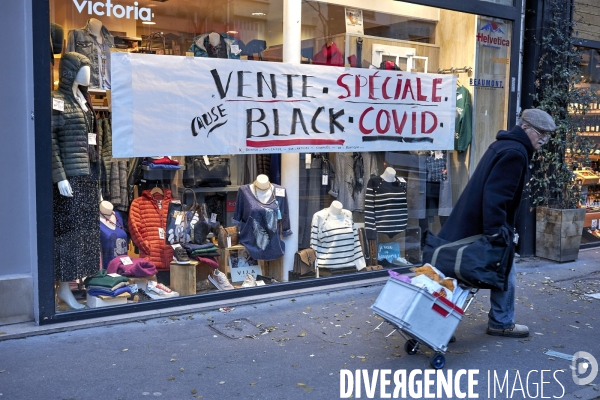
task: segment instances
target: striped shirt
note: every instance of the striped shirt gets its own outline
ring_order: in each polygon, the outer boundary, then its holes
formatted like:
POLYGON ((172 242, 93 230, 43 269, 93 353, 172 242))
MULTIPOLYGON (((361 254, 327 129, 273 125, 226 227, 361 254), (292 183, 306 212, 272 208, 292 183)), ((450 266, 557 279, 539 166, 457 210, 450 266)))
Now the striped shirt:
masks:
POLYGON ((406 194, 406 183, 400 182, 397 177, 395 182, 388 182, 379 176, 369 179, 365 201, 365 229, 369 240, 375 240, 377 233, 386 234, 390 238, 402 232, 406 229, 408 216, 406 194))
POLYGON ((355 266, 359 270, 363 269, 366 265, 358 237, 358 231, 354 225, 351 212, 343 209, 340 215, 331 214, 328 209, 323 209, 313 215, 311 231, 311 247, 315 250, 317 257, 317 267, 339 268, 355 266))

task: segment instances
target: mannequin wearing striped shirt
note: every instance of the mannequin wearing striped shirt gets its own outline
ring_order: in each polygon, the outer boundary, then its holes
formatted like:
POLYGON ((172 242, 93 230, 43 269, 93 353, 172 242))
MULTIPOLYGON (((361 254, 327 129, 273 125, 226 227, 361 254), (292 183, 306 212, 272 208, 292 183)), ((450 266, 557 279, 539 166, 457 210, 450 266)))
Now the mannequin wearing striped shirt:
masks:
POLYGON ((406 194, 406 184, 404 180, 396 177, 396 172, 393 168, 388 167, 381 176, 371 178, 368 183, 365 201, 365 228, 368 240, 375 240, 378 233, 385 234, 390 238, 402 232, 406 229, 408 216, 406 194))
POLYGON ((330 207, 319 211, 313 215, 311 230, 311 246, 315 251, 317 255, 316 267, 321 268, 339 268, 355 266, 359 270, 363 269, 366 265, 360 244, 357 230, 353 222, 352 213, 348 210, 343 209, 343 205, 338 201, 333 201, 330 207))

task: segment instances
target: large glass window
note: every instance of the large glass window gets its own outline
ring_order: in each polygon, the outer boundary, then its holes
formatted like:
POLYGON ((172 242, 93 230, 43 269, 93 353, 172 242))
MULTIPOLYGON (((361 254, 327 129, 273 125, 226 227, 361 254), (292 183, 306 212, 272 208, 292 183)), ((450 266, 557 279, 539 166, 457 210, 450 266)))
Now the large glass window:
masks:
POLYGON ((230 290, 241 290, 286 282, 409 267, 421 263, 421 235, 427 228, 437 232, 443 227, 475 164, 500 129, 506 129, 511 22, 416 5, 375 0, 365 9, 358 1, 303 2, 301 43, 288 43, 282 28, 283 1, 235 1, 173 0, 162 2, 52 0, 51 5, 54 56, 52 130, 53 155, 55 276, 59 311, 153 301, 230 290), (282 64, 284 45, 301 52, 302 65, 282 64))

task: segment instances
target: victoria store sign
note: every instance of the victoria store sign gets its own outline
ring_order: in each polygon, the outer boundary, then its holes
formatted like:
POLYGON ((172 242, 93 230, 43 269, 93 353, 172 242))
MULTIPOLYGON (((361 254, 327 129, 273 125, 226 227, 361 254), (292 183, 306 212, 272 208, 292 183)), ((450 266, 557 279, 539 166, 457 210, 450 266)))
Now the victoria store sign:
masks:
POLYGON ((146 21, 150 21, 153 16, 151 9, 146 7, 138 7, 138 2, 135 1, 133 6, 125 6, 118 4, 112 4, 110 0, 101 1, 83 0, 72 0, 79 13, 83 13, 85 11, 90 15, 102 16, 119 18, 132 19, 146 21))

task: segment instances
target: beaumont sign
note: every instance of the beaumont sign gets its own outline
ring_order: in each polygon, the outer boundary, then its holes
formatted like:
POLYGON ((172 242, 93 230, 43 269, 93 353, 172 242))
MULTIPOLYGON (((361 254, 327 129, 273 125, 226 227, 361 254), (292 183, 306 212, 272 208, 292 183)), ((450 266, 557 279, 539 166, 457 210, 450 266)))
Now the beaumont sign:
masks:
POLYGON ((454 126, 456 107, 456 78, 452 75, 422 74, 404 72, 249 61, 123 53, 112 53, 113 157, 139 157, 155 155, 241 154, 258 153, 429 150, 452 150, 454 143, 454 126))

